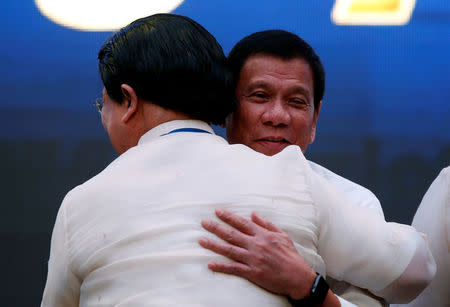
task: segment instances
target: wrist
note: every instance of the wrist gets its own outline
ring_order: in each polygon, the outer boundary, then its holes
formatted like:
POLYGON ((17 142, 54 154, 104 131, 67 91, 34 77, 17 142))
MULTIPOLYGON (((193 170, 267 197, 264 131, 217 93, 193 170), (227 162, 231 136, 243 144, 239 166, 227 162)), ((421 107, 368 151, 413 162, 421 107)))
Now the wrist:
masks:
POLYGON ((288 295, 291 299, 297 300, 305 298, 309 296, 310 294, 311 288, 317 276, 317 273, 312 270, 309 274, 299 275, 298 274, 298 279, 295 284, 294 283, 291 289, 292 289, 288 295))
POLYGON ((318 305, 321 307, 340 307, 341 305, 341 304, 337 296, 333 293, 331 289, 329 289, 326 297, 322 305, 318 305))
POLYGON ((317 274, 307 295, 306 296, 302 295, 300 299, 296 294, 288 298, 291 305, 295 307, 298 306, 321 306, 325 301, 328 296, 333 296, 333 293, 329 289, 329 287, 324 278, 324 277, 319 274, 317 274))

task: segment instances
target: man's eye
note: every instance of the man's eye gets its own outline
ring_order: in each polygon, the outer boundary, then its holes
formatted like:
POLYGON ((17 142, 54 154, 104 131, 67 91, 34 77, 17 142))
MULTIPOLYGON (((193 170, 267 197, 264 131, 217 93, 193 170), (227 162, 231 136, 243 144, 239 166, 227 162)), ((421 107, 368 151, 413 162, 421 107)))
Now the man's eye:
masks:
POLYGON ((251 97, 262 98, 267 98, 267 95, 263 92, 255 92, 250 95, 251 97))
POLYGON ((291 102, 298 105, 308 105, 308 104, 305 100, 301 99, 291 99, 291 102))

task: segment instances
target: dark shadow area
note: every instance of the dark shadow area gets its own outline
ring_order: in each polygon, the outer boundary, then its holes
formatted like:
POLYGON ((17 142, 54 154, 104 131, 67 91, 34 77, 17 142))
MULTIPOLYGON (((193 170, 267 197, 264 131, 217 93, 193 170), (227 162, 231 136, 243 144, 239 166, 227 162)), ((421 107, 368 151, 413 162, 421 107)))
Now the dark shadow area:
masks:
POLYGON ((49 253, 51 233, 59 206, 68 191, 101 171, 113 160, 115 154, 108 140, 83 140, 68 149, 63 142, 54 140, 46 141, 0 141, 0 161, 2 173, 0 180, 2 191, 3 204, 0 227, 0 238, 2 245, 1 259, 7 277, 1 279, 0 286, 3 290, 2 301, 2 306, 39 306, 47 272, 47 264, 49 253))
MULTIPOLYGON (((385 149, 382 140, 372 137, 362 139, 359 150, 346 152, 320 151, 308 149, 308 158, 328 168, 334 172, 367 188, 375 194, 380 201, 387 220, 402 223, 410 224, 425 192, 439 173, 441 169, 450 165, 450 145, 444 145, 440 149, 436 158, 427 158, 416 152, 405 154, 395 155, 388 159, 381 159, 381 152, 385 149)), ((398 141, 400 147, 403 141, 398 141)), ((327 148, 332 148, 332 144, 327 148)))

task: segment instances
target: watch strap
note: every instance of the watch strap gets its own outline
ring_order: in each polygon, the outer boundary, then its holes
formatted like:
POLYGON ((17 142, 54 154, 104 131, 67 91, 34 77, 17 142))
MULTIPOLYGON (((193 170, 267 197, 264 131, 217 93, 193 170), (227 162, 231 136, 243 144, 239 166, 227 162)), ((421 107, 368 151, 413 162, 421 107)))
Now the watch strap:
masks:
POLYGON ((328 293, 329 287, 324 277, 317 272, 317 276, 312 286, 310 293, 308 297, 297 300, 293 299, 289 297, 288 299, 293 307, 312 307, 321 305, 324 301, 328 293))

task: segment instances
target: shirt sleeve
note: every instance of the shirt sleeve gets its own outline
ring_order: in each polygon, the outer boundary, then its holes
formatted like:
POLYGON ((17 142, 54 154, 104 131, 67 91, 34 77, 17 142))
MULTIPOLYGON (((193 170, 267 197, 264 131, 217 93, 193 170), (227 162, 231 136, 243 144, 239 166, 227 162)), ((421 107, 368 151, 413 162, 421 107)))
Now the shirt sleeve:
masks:
MULTIPOLYGON (((66 237, 66 209, 63 203, 58 213, 52 235, 51 243, 50 256, 48 264, 48 272, 46 284, 43 295, 41 307, 52 307, 63 306, 67 307, 78 306, 79 302, 80 288, 80 281, 71 269, 66 237)), ((65 202, 68 197, 66 196, 65 202)))
POLYGON ((368 291, 364 289, 358 288, 354 286, 351 286, 343 292, 338 298, 342 298, 344 301, 348 301, 356 306, 363 307, 385 307, 390 306, 381 298, 376 296, 368 291))
MULTIPOLYGON (((364 208, 375 215, 379 215, 384 218, 384 214, 380 202, 377 198, 371 191, 364 187, 343 177, 320 165, 309 160, 308 163, 314 172, 325 179, 357 206, 361 208, 364 208)), ((373 307, 377 307, 388 306, 383 299, 375 296, 367 291, 350 285, 344 281, 340 281, 331 280, 328 276, 327 281, 331 282, 330 287, 335 294, 341 299, 346 302, 356 304, 356 306, 373 307)))
POLYGON ((352 303, 348 301, 347 301, 339 296, 336 296, 338 299, 340 303, 341 307, 357 307, 359 306, 355 305, 352 303))
POLYGON ((314 172, 326 180, 356 205, 362 208, 365 208, 369 210, 374 214, 377 214, 384 217, 384 214, 380 202, 376 196, 368 189, 339 175, 324 167, 320 165, 309 160, 307 160, 308 164, 314 172))
POLYGON ((387 223, 382 216, 372 214, 365 209, 355 205, 325 180, 316 174, 310 169, 308 176, 313 200, 317 205, 319 233, 318 246, 318 251, 326 263, 327 275, 338 280, 344 280, 355 286, 367 289, 377 295, 389 300, 393 300, 392 293, 399 293, 401 297, 411 299, 417 295, 415 291, 409 292, 417 286, 421 287, 429 283, 434 275, 436 268, 434 261, 424 239, 415 229, 409 226, 395 223, 387 223), (395 283, 393 287, 389 288, 389 293, 383 293, 384 289, 392 284, 402 276, 401 283, 395 283), (411 272, 411 266, 416 274, 403 274, 407 272, 411 272))

